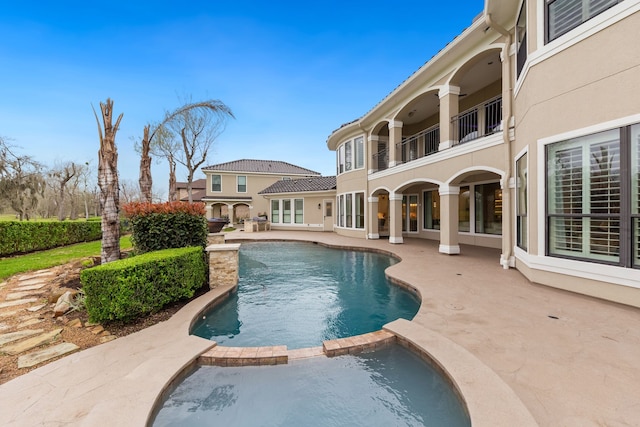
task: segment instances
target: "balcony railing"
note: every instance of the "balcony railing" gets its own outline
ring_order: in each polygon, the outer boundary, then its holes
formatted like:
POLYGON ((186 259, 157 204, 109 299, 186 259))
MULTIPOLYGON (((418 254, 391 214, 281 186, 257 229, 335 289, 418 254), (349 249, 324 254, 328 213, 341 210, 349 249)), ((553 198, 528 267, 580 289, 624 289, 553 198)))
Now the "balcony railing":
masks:
POLYGON ((374 171, 380 171, 388 169, 389 160, 388 155, 388 151, 386 148, 380 150, 372 156, 372 163, 374 171))
POLYGON ((403 163, 409 162, 428 155, 438 152, 438 149, 440 141, 439 125, 435 125, 405 139, 398 145, 400 149, 400 158, 403 163))
POLYGON ((457 115, 452 118, 453 139, 458 145, 467 142, 498 132, 502 130, 502 96, 497 96, 457 115))

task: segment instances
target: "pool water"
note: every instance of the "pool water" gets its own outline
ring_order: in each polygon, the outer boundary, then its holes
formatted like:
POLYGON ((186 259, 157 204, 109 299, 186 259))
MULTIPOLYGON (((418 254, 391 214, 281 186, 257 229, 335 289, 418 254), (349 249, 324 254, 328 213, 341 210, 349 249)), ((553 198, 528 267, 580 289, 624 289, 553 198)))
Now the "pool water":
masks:
POLYGON ((240 250, 240 266, 238 292, 205 314, 193 325, 192 334, 216 341, 220 345, 241 347, 254 346, 286 345, 289 349, 304 348, 322 345, 322 341, 367 333, 381 329, 383 325, 399 318, 412 319, 418 311, 420 302, 413 294, 388 282, 383 271, 397 261, 391 257, 374 253, 329 248, 309 243, 285 242, 242 243, 240 250))
POLYGON ((399 346, 392 346, 370 353, 329 358, 321 357, 291 362, 287 365, 229 368, 202 366, 188 377, 171 393, 156 416, 154 426, 275 426, 425 426, 470 427, 470 420, 459 400, 447 382, 431 367, 414 354, 399 346))

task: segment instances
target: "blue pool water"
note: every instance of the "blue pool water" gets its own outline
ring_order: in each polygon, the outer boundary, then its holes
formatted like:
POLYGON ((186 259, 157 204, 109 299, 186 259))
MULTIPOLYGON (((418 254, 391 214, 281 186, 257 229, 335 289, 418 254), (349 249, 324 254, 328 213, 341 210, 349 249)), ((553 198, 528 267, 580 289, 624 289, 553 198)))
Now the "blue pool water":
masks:
POLYGON ((419 300, 407 291, 392 284, 385 278, 384 270, 397 261, 383 254, 327 248, 309 243, 283 242, 261 242, 257 243, 243 243, 240 248, 240 279, 237 293, 208 312, 193 325, 192 334, 213 340, 224 346, 260 346, 285 345, 290 349, 303 348, 322 345, 322 341, 367 333, 381 329, 384 324, 399 318, 412 319, 419 308, 419 300))
POLYGON ((304 427, 321 426, 422 426, 470 427, 470 421, 466 412, 450 387, 433 368, 404 348, 395 345, 370 353, 332 358, 322 357, 292 362, 288 365, 229 368, 203 366, 188 377, 171 393, 156 416, 153 426, 281 426, 304 427))

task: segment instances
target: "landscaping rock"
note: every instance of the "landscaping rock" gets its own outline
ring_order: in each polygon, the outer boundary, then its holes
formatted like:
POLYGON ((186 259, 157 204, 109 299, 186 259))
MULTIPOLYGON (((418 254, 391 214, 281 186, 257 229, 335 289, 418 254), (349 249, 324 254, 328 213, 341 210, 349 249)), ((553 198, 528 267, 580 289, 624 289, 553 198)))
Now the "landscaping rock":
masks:
POLYGON ((34 335, 41 333, 45 330, 42 329, 36 329, 32 330, 27 330, 15 332, 8 333, 0 335, 0 346, 34 335))
POLYGON ((68 327, 80 328, 82 327, 82 323, 80 319, 77 318, 70 321, 65 325, 68 327))
POLYGON ((27 298, 25 299, 16 300, 12 301, 8 301, 0 303, 0 308, 3 308, 17 306, 25 304, 27 304, 38 301, 38 299, 36 298, 27 298))
POLYGON ((20 292, 13 292, 6 295, 5 299, 8 300, 13 300, 22 299, 26 297, 33 296, 34 296, 39 293, 36 291, 24 291, 20 292))
POLYGON ((18 368, 23 368, 30 367, 50 359, 78 350, 78 346, 72 343, 67 343, 65 342, 48 348, 21 356, 18 359, 18 368))
POLYGON ((100 337, 99 341, 101 344, 104 343, 114 340, 117 338, 115 335, 106 335, 108 336, 104 336, 100 337))
POLYGON ((57 317, 61 316, 71 309, 72 305, 73 299, 77 293, 76 291, 67 291, 59 297, 54 308, 53 313, 54 317, 57 317))
POLYGON ((103 326, 99 325, 89 330, 95 335, 97 335, 103 332, 104 330, 103 326))
POLYGON ((30 326, 34 326, 32 325, 38 324, 44 321, 43 319, 35 318, 31 318, 21 323, 16 327, 19 329, 24 328, 30 326))
POLYGON ((39 305, 38 305, 27 308, 27 310, 31 312, 35 312, 40 310, 46 306, 46 304, 41 304, 39 305))
POLYGON ((1 352, 11 355, 16 355, 32 349, 41 345, 46 344, 55 340, 63 330, 60 328, 24 340, 14 344, 10 344, 5 346, 0 349, 0 353, 1 352))

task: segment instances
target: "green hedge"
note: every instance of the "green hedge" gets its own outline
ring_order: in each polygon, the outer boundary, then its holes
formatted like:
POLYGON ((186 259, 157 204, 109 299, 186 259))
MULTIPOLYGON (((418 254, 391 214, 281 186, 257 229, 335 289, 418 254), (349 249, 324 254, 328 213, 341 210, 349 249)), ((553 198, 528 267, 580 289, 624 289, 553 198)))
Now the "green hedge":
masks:
POLYGON ((127 321, 157 311, 167 304, 183 298, 190 298, 206 281, 206 269, 202 247, 188 247, 151 252, 105 264, 81 271, 81 281, 86 297, 86 305, 90 320, 96 322, 119 320, 127 321))
POLYGON ((0 225, 0 256, 7 256, 15 254, 26 253, 58 247, 76 243, 98 240, 101 238, 101 222, 73 221, 49 221, 45 222, 29 221, 2 221, 0 225))
POLYGON ((171 248, 194 246, 206 247, 207 241, 207 222, 205 217, 182 212, 174 213, 153 213, 135 216, 129 219, 132 232, 132 242, 136 253, 143 253, 171 248))

